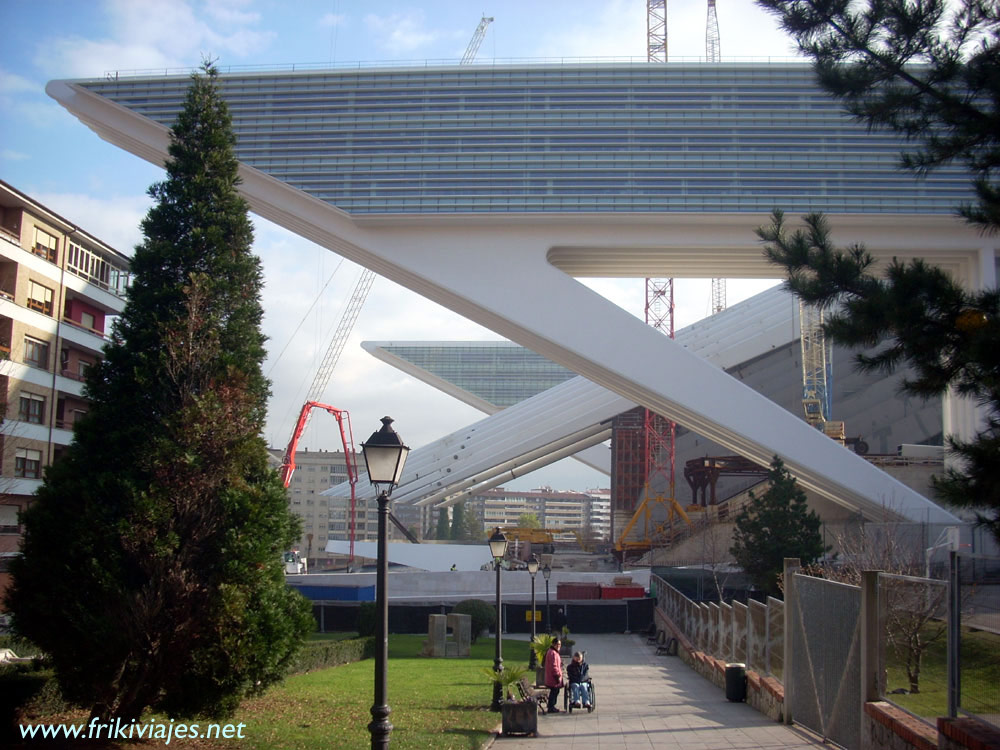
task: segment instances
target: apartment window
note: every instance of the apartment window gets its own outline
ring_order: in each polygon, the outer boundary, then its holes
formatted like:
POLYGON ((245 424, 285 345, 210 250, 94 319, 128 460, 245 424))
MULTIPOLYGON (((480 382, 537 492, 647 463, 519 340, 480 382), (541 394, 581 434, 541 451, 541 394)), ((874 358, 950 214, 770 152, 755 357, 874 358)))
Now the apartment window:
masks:
POLYGON ((0 533, 5 534, 17 534, 19 531, 18 515, 19 507, 12 505, 0 505, 0 533))
POLYGON ((41 452, 37 450, 25 449, 17 449, 15 456, 15 476, 26 478, 40 478, 41 474, 41 452))
POLYGON ((85 379, 87 375, 87 372, 92 365, 93 364, 84 360, 78 360, 78 374, 81 380, 85 379))
POLYGON ((96 322, 95 317, 93 314, 86 312, 81 312, 80 323, 83 327, 93 330, 96 328, 96 322))
POLYGON ((29 308, 43 313, 50 316, 52 315, 53 301, 53 290, 31 280, 29 284, 28 299, 27 304, 29 308))
POLYGON ((35 367, 48 370, 49 348, 48 343, 31 337, 25 336, 24 351, 24 362, 35 367))
POLYGON ((35 226, 35 231, 34 244, 32 248, 33 253, 51 262, 56 263, 57 246, 58 242, 56 237, 35 226))
POLYGON ((39 395, 30 393, 22 393, 20 397, 19 418, 22 421, 41 425, 44 421, 45 398, 39 395))

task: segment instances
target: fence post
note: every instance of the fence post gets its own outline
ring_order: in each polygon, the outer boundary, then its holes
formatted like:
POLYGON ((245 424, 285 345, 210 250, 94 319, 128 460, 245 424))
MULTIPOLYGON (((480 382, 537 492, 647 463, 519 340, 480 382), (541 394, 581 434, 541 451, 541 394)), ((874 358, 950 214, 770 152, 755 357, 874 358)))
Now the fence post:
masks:
POLYGON ((784 710, 784 724, 792 725, 790 694, 793 689, 794 675, 792 643, 792 629, 797 619, 798 602, 795 590, 794 575, 801 567, 799 558, 784 558, 783 575, 785 604, 783 614, 783 637, 784 645, 783 664, 784 710))
POLYGON ((860 691, 861 703, 859 707, 860 715, 864 716, 864 703, 880 700, 881 689, 879 649, 881 632, 880 625, 881 619, 879 609, 879 571, 863 571, 861 583, 860 660, 860 670, 861 682, 860 691))
POLYGON ((953 548, 949 553, 949 581, 948 594, 949 598, 947 640, 947 688, 948 714, 949 718, 957 718, 961 694, 960 673, 961 603, 960 557, 953 548))

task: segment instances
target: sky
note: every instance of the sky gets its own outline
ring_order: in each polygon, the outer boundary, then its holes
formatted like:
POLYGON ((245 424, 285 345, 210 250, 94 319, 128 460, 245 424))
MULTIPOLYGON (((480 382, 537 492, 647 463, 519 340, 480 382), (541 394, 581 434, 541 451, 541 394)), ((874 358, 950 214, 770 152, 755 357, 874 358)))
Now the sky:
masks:
MULTIPOLYGON (((224 67, 400 61, 459 61, 483 15, 494 17, 476 57, 481 61, 646 57, 646 0, 408 0, 0 0, 6 31, 0 54, 0 178, 128 256, 141 240, 139 223, 151 204, 146 189, 163 178, 163 170, 104 142, 44 93, 49 80, 101 76, 109 72, 191 70, 207 55, 224 67)), ((366 354, 359 345, 364 340, 497 340, 501 337, 383 278, 377 278, 321 400, 349 412, 356 447, 379 427, 379 417, 389 414, 407 444, 415 449, 485 416, 366 354)), ((255 251, 264 265, 264 328, 270 352, 263 368, 273 384, 264 436, 270 445, 283 448, 361 269, 348 261, 256 216, 255 251)), ((795 56, 794 44, 752 0, 720 0, 718 11, 722 59, 789 59, 795 56)), ((704 57, 707 0, 669 0, 667 12, 668 56, 671 61, 704 57)), ((568 459, 507 485, 522 490, 545 485, 570 491, 609 486, 609 478, 568 459)), ((677 329, 707 316, 710 306, 710 280, 677 280, 675 295, 677 329)), ((588 279, 583 282, 639 318, 644 312, 644 280, 588 279)), ((298 448, 340 450, 340 440, 333 417, 316 413, 298 448)), ((728 281, 730 305, 775 284, 775 280, 728 281)))

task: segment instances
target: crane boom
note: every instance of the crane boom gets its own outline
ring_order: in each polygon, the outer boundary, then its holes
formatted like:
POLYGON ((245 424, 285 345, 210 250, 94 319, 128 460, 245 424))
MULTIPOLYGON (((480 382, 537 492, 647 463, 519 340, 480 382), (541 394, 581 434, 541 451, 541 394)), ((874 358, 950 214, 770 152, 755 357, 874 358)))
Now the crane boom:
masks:
POLYGON ((706 61, 712 63, 716 63, 721 61, 721 56, 720 37, 716 5, 716 0, 708 0, 706 36, 706 61))
MULTIPOLYGON (((716 0, 708 0, 706 34, 706 61, 710 63, 717 63, 721 61, 721 46, 716 4, 716 0)), ((726 278, 713 278, 711 282, 712 302, 712 314, 716 314, 726 309, 726 278)))
POLYGON ((485 35, 488 25, 494 21, 494 17, 489 17, 483 16, 461 60, 461 64, 467 64, 474 60, 485 35))
POLYGON ((339 427, 350 489, 350 559, 354 558, 356 486, 357 476, 353 439, 348 411, 314 401, 307 401, 302 407, 290 440, 286 449, 280 469, 280 476, 285 488, 288 488, 295 470, 295 456, 298 442, 307 424, 313 408, 319 408, 325 410, 335 417, 339 427))
POLYGON ((333 371, 342 353, 349 335, 358 317, 374 281, 376 273, 368 269, 364 269, 354 290, 325 355, 308 392, 306 401, 316 401, 321 398, 332 376, 333 371))

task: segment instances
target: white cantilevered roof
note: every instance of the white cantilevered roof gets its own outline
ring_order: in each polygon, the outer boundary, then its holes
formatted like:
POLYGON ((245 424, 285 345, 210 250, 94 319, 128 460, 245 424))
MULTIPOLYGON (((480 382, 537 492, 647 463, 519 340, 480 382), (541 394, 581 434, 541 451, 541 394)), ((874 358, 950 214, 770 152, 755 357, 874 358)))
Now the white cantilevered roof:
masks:
MULTIPOLYGON (((605 211, 580 209, 578 202, 557 200, 552 210, 525 215, 486 204, 482 213, 351 215, 321 196, 308 193, 269 162, 258 169, 242 164, 240 189, 253 211, 454 311, 616 393, 620 399, 643 406, 751 460, 764 464, 777 454, 802 485, 835 502, 873 516, 890 510, 915 520, 952 523, 954 516, 810 427, 804 421, 579 283, 574 275, 765 278, 773 273, 752 230, 769 220, 765 208, 714 201, 711 209, 633 213, 611 201, 605 211)), ((993 259, 1000 241, 983 237, 953 216, 923 211, 913 202, 886 204, 875 196, 837 214, 833 241, 840 245, 863 241, 876 260, 923 258, 944 268, 975 288, 996 271, 993 259)), ((119 85, 102 94, 102 87, 78 82, 50 82, 46 91, 105 139, 160 165, 168 157, 169 131, 132 98, 113 101, 119 85)), ((250 117, 239 121, 240 137, 267 151, 275 135, 264 123, 250 117)), ((304 163, 319 163, 321 141, 308 141, 304 163)), ((493 449, 476 445, 477 457, 493 449)), ((557 442, 557 430, 551 429, 548 443, 557 442)), ((697 77, 701 69, 681 72, 697 77)))
MULTIPOLYGON (((393 495, 394 502, 424 505, 451 504, 558 460, 582 445, 593 446, 575 455, 596 468, 609 472, 611 455, 605 446, 596 444, 608 436, 611 418, 635 405, 624 399, 608 399, 608 390, 577 377, 411 453, 402 482, 393 495), (567 412, 578 418, 559 422, 567 412), (556 431, 552 432, 554 414, 556 431)), ((798 302, 779 285, 677 332, 676 342, 721 367, 732 367, 780 348, 799 338, 798 302)), ((363 347, 375 356, 437 387, 442 380, 389 351, 389 342, 366 342, 363 347)), ((447 392, 481 409, 484 400, 451 385, 447 392)), ((328 490, 323 494, 347 497, 350 489, 346 483, 328 490)), ((364 496, 375 496, 370 487, 361 482, 357 489, 364 496)))

